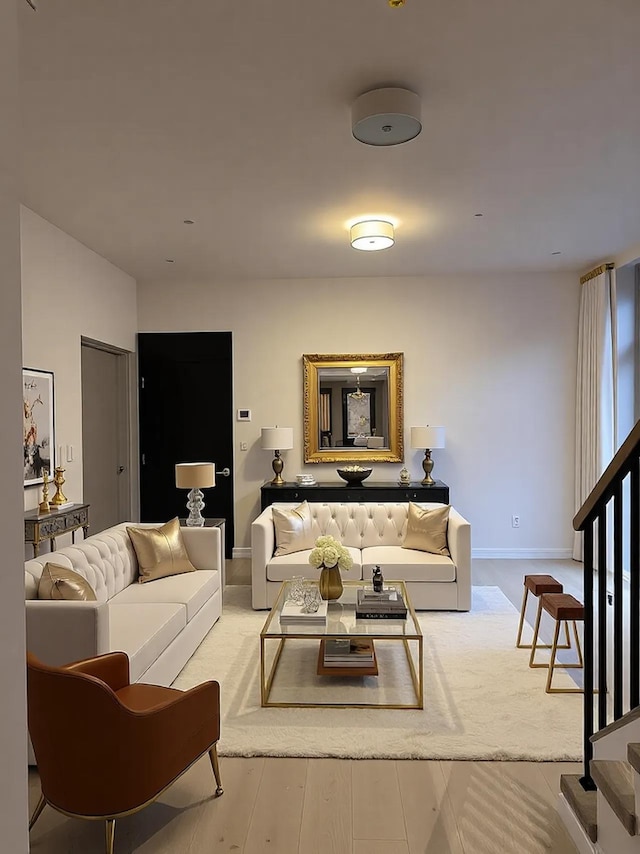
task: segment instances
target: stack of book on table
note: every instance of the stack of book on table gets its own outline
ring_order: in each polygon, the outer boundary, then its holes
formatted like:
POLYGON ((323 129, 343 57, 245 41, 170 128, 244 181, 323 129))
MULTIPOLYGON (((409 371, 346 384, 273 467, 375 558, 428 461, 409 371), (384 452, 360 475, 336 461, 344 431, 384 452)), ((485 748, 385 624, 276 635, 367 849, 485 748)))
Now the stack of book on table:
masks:
POLYGON ((374 655, 373 642, 365 638, 347 638, 343 639, 326 639, 324 645, 324 666, 329 667, 365 667, 374 663, 374 655))
POLYGON ((407 608, 401 593, 393 588, 388 588, 380 592, 376 592, 371 589, 363 588, 357 590, 356 618, 363 619, 407 619, 407 608))
POLYGON ((304 606, 291 601, 287 601, 283 604, 279 620, 281 625, 326 625, 328 601, 322 599, 316 612, 306 613, 303 610, 304 606))

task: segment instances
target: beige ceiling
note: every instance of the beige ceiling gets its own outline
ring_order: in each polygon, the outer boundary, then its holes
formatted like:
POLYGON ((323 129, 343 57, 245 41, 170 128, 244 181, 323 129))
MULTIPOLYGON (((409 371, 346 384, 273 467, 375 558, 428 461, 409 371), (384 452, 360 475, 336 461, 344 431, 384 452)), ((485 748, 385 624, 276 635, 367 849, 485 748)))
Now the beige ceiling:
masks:
POLYGON ((392 9, 382 0, 39 0, 37 13, 20 3, 24 203, 137 278, 321 277, 419 275, 437 272, 580 269, 622 251, 640 239, 640 0, 407 0, 404 8, 392 9), (424 132, 409 144, 387 148, 366 147, 351 137, 350 104, 364 90, 389 85, 409 87, 422 96, 424 132), (392 218, 397 224, 395 248, 377 253, 358 252, 349 247, 347 222, 369 214, 392 218))

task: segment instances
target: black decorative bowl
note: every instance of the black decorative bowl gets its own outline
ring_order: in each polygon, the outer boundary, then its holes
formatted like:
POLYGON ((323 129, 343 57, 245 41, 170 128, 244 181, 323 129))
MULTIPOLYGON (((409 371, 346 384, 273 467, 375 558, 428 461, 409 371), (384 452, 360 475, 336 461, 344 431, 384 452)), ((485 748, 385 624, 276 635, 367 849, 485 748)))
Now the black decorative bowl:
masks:
POLYGON ((356 469, 352 468, 339 468, 337 471, 340 477, 346 481, 348 485, 360 485, 372 472, 372 468, 360 468, 356 469))

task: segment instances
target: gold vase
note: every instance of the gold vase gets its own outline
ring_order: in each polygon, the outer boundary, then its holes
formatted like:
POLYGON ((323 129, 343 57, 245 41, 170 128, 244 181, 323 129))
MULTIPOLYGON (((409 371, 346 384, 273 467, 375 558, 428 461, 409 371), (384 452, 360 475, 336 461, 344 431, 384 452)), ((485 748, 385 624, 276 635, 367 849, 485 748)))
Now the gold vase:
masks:
POLYGON ((343 586, 339 568, 336 566, 329 568, 322 566, 319 581, 319 588, 322 599, 327 600, 334 600, 339 599, 343 591, 343 586))

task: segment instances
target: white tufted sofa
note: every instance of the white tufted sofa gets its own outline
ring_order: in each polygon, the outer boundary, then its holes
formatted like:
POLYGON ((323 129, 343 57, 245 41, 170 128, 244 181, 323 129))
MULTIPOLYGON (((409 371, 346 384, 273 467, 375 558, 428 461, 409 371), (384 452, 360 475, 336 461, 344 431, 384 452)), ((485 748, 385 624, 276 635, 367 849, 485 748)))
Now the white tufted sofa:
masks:
MULTIPOLYGON (((344 580, 371 579, 373 565, 381 565, 385 580, 405 580, 414 609, 468 611, 471 603, 471 526, 453 507, 450 511, 447 534, 450 557, 402 548, 407 522, 409 503, 309 503, 314 538, 328 533, 348 547, 354 562, 353 569, 343 574, 344 580)), ((254 609, 271 608, 282 582, 296 575, 316 579, 320 573, 308 564, 310 549, 275 557, 275 532, 272 517, 272 505, 266 508, 251 525, 252 603, 254 609)), ((277 507, 295 508, 295 503, 277 503, 277 507)), ((425 508, 443 506, 435 503, 418 503, 425 508)))
POLYGON ((126 526, 153 527, 129 521, 103 531, 73 545, 25 562, 25 585, 27 648, 45 663, 56 665, 112 651, 124 651, 130 656, 131 682, 140 681, 169 686, 221 614, 224 583, 221 534, 220 528, 181 528, 183 538, 190 559, 198 571, 186 573, 139 584, 137 558, 126 530, 126 526), (89 602, 37 600, 37 588, 41 573, 47 560, 66 567, 82 575, 94 589, 98 601, 89 602))

